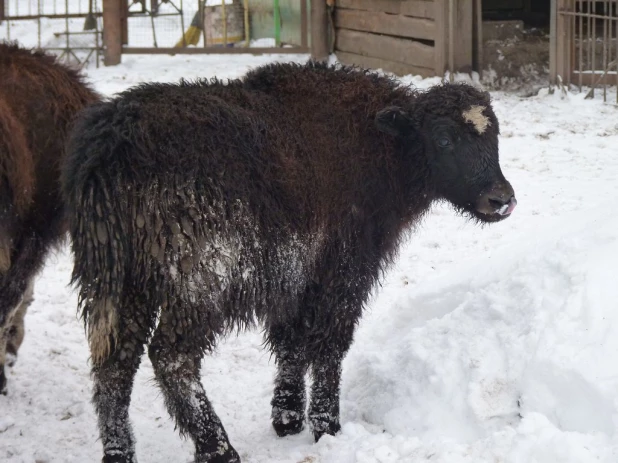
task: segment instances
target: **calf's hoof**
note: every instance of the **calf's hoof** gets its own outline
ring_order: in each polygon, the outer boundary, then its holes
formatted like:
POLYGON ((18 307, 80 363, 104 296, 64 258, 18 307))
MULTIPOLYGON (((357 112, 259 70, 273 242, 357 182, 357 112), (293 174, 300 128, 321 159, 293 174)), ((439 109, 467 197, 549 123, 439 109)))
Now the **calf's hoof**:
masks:
POLYGON ((296 411, 282 410, 278 410, 274 415, 272 423, 274 429, 278 436, 281 437, 300 433, 304 428, 304 414, 296 411))
POLYGON ((242 463, 239 454, 235 450, 235 449, 229 446, 225 453, 221 454, 220 453, 196 455, 194 463, 242 463))
POLYGON ((4 365, 0 365, 0 394, 3 395, 7 395, 8 391, 7 384, 7 379, 5 373, 5 369, 4 365))
POLYGON ((105 454, 102 460, 102 463, 137 463, 137 460, 134 455, 118 454, 105 454))
POLYGON ((17 360, 17 354, 9 353, 7 351, 6 358, 6 364, 8 367, 12 367, 16 364, 17 360))
POLYGON ((321 437, 326 434, 335 436, 341 429, 338 419, 337 421, 332 421, 312 420, 312 428, 315 442, 318 442, 321 437))

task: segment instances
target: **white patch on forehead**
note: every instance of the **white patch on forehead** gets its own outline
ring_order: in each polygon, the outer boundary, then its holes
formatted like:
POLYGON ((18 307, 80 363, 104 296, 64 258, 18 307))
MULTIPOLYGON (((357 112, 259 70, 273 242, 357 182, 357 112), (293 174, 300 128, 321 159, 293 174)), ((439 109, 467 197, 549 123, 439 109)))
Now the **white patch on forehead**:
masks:
POLYGON ((487 127, 491 126, 491 123, 488 117, 483 114, 483 111, 487 108, 484 106, 474 105, 469 109, 462 113, 464 120, 473 124, 476 131, 481 135, 486 131, 487 127))

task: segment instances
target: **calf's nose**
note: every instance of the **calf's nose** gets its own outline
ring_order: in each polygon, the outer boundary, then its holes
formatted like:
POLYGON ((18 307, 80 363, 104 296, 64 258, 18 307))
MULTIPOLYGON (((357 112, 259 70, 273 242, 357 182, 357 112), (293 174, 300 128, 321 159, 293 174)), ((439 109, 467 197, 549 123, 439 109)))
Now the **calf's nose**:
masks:
POLYGON ((482 213, 489 215, 497 214, 503 216, 510 215, 516 207, 517 203, 512 186, 507 182, 491 188, 481 196, 477 204, 477 210, 482 213))

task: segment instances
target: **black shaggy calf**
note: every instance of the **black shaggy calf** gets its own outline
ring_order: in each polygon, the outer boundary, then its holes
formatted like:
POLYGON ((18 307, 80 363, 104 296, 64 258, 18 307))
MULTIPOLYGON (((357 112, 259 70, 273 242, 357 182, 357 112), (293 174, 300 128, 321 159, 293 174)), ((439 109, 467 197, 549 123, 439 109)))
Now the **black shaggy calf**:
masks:
POLYGON ((391 79, 355 69, 307 63, 266 65, 235 81, 142 85, 87 110, 72 138, 63 184, 70 211, 75 266, 72 279, 77 283, 91 350, 95 387, 94 397, 106 462, 135 462, 134 445, 128 414, 132 384, 145 344, 168 409, 182 433, 194 439, 197 463, 240 461, 200 382, 200 362, 222 333, 260 321, 265 328, 267 343, 275 355, 278 369, 272 402, 272 423, 280 437, 302 430, 306 412, 305 373, 309 371, 313 379, 307 417, 315 438, 338 432, 341 364, 369 293, 387 264, 392 260, 403 233, 418 222, 434 201, 445 200, 481 222, 494 222, 509 216, 516 203, 513 190, 500 171, 498 156, 498 125, 488 95, 466 85, 441 85, 424 92, 414 91, 391 79))
POLYGON ((79 74, 57 62, 53 56, 27 50, 10 43, 0 43, 0 393, 6 393, 7 387, 4 366, 13 364, 24 337, 24 315, 32 299, 34 277, 42 265, 49 250, 65 236, 67 229, 60 189, 60 167, 69 130, 77 112, 98 98, 83 82, 79 74))

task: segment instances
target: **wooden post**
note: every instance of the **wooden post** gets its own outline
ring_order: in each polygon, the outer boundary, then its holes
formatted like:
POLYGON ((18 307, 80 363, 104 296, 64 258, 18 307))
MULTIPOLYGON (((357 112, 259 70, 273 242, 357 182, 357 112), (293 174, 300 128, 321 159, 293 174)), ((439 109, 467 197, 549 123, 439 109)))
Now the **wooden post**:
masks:
POLYGON ((474 31, 475 35, 473 45, 474 43, 473 64, 475 69, 482 78, 483 64, 483 45, 484 47, 483 32, 482 5, 482 0, 475 0, 474 10, 474 20, 475 24, 474 31))
POLYGON ((311 57, 315 60, 322 61, 326 61, 329 55, 328 36, 328 21, 326 0, 311 0, 311 57))
POLYGON ((107 66, 116 65, 121 62, 122 46, 122 29, 121 24, 122 4, 122 0, 103 0, 103 34, 104 56, 104 64, 107 66))
POLYGON ((549 65, 550 83, 554 86, 557 82, 557 55, 558 51, 557 44, 557 9, 556 0, 551 0, 550 21, 550 60, 549 65))
POLYGON ((121 31, 122 37, 121 41, 122 45, 128 45, 128 22, 129 4, 128 0, 121 0, 121 31))
POLYGON ((474 8, 473 0, 456 0, 455 10, 454 43, 454 71, 471 72, 473 63, 473 38, 474 34, 473 30, 474 18, 473 14, 474 8))
POLYGON ((567 58, 567 17, 559 13, 564 10, 566 5, 566 0, 557 0, 556 11, 556 45, 555 50, 556 56, 555 60, 556 72, 556 77, 561 76, 563 83, 567 83, 567 66, 566 62, 567 58))
POLYGON ((5 0, 0 0, 0 25, 3 22, 5 13, 5 0))

